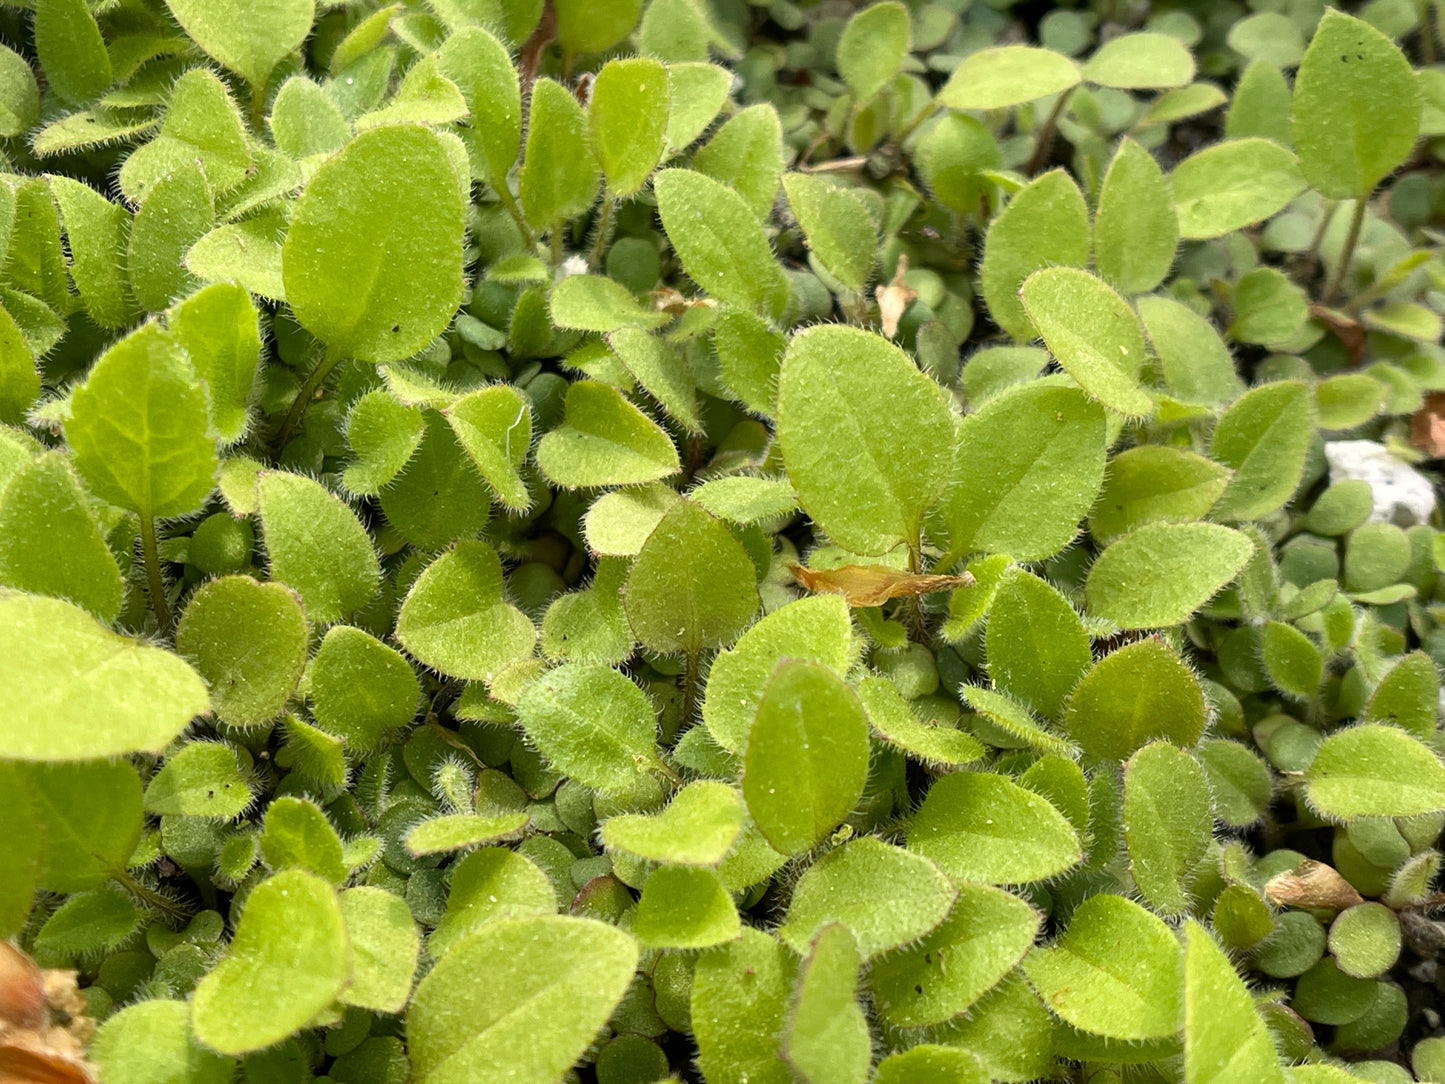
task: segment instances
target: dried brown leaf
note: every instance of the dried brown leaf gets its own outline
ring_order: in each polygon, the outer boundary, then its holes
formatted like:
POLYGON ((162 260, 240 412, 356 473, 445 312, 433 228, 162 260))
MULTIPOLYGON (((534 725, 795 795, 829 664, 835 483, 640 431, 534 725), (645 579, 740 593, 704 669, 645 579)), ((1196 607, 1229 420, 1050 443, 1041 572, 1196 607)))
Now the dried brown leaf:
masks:
POLYGON ((903 280, 908 268, 907 255, 900 253, 895 273, 889 285, 876 287, 875 296, 879 306, 880 320, 883 334, 889 338, 896 334, 902 315, 910 303, 918 296, 917 291, 905 285, 903 280))
POLYGON ((970 573, 954 576, 911 573, 880 565, 849 565, 827 570, 811 570, 797 564, 789 566, 793 577, 805 588, 814 592, 840 594, 853 607, 879 606, 890 599, 920 595, 972 585, 975 581, 970 573))
POLYGON ((1341 911, 1363 902, 1361 894, 1331 866, 1312 860, 1305 860, 1293 869, 1274 876, 1265 885, 1266 896, 1279 905, 1306 908, 1323 908, 1341 911))

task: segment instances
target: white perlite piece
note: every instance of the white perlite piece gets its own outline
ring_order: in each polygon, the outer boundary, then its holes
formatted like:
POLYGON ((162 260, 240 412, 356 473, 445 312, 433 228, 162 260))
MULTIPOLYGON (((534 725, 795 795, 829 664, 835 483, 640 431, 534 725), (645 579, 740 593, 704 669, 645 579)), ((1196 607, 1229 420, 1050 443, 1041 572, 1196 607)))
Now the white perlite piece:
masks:
POLYGON ((1436 504, 1434 489, 1429 480, 1411 466, 1395 457, 1381 444, 1371 441, 1349 441, 1327 442, 1324 447, 1332 484, 1347 480, 1363 480, 1371 486, 1373 499, 1370 521, 1391 522, 1403 528, 1428 523, 1436 504))

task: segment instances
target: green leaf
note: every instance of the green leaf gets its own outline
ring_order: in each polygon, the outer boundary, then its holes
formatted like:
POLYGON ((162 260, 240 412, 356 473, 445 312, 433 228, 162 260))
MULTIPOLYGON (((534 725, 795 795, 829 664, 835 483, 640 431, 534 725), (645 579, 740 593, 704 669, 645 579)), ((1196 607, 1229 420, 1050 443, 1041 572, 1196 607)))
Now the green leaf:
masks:
POLYGON ((1043 917, 1024 901, 998 888, 962 883, 954 908, 945 922, 916 944, 873 961, 867 979, 879 1012, 894 1026, 919 1027, 940 1024, 967 1011, 1012 970, 1032 947, 1043 917))
POLYGON ((1052 50, 1021 45, 1004 45, 980 50, 966 57, 956 68, 937 96, 937 102, 948 108, 962 110, 988 110, 1017 105, 1069 90, 1081 81, 1082 76, 1076 64, 1066 56, 1052 50))
POLYGON ((95 761, 84 763, 22 766, 32 803, 33 814, 40 827, 44 848, 39 883, 54 892, 75 892, 98 888, 123 871, 139 841, 143 822, 141 784, 135 768, 127 762, 95 761))
POLYGON ((347 781, 347 768, 344 757, 342 740, 290 714, 283 716, 281 725, 286 743, 287 754, 298 772, 326 787, 344 787, 347 781))
POLYGON ((775 318, 780 316, 789 296, 789 287, 754 213, 740 195, 710 177, 691 170, 667 169, 656 175, 653 184, 663 227, 689 278, 720 301, 775 318))
POLYGON ((299 680, 307 656, 308 624, 296 595, 283 584, 259 583, 247 576, 229 576, 207 582, 192 595, 176 631, 176 650, 191 661, 211 689, 211 706, 218 718, 230 725, 242 727, 257 726, 280 714, 299 680))
POLYGON ((1292 133, 1289 115, 1291 103, 1291 88, 1280 68, 1264 59, 1255 59, 1245 68, 1237 83, 1226 118, 1225 135, 1231 139, 1259 137, 1269 139, 1286 147, 1292 146, 1292 133))
POLYGON ((1237 400, 1220 418, 1211 438, 1211 457, 1236 472, 1212 514, 1219 518, 1240 520, 1260 518, 1281 507, 1290 498, 1302 475, 1314 425, 1311 397, 1307 385, 1294 381, 1283 381, 1256 387, 1237 400))
POLYGON ((1072 757, 1075 751, 1067 741, 1041 726, 1035 721, 1027 708, 1009 695, 981 686, 961 685, 958 690, 958 696, 978 713, 978 722, 986 726, 985 733, 993 744, 1009 748, 1031 748, 1047 754, 1072 757))
POLYGON ((1195 744, 1206 723, 1206 705, 1199 681, 1173 649, 1159 639, 1145 639, 1129 644, 1104 657, 1090 669, 1071 696, 1063 721, 1064 729, 1092 756, 1123 760, 1154 739, 1163 738, 1185 748, 1195 744))
POLYGON ((949 913, 958 892, 932 862, 868 835, 848 842, 826 853, 803 874, 795 889, 787 917, 777 932, 784 942, 802 955, 821 928, 839 922, 856 936, 859 953, 866 960, 914 940, 937 928, 949 913))
POLYGON ((1354 428, 1377 416, 1388 389, 1373 377, 1362 373, 1348 373, 1326 378, 1313 387, 1320 428, 1341 430, 1354 428))
POLYGON ((549 300, 551 319, 558 327, 600 332, 614 331, 620 328, 656 329, 671 320, 670 314, 645 310, 626 287, 613 279, 598 275, 582 274, 565 277, 553 290, 549 300))
POLYGON ((436 53, 438 69, 461 89, 470 112, 468 125, 461 134, 468 147, 476 172, 495 188, 505 186, 508 172, 516 162, 521 144, 521 110, 519 76, 506 47, 482 26, 465 26, 449 36, 436 53))
POLYGON ((0 135, 11 137, 23 134, 38 121, 40 114, 39 90, 35 76, 28 62, 13 50, 0 45, 0 135))
POLYGON ((1284 1084, 1284 1075, 1268 1028, 1259 1015, 1253 998, 1229 960, 1202 925, 1191 920, 1186 923, 1183 982, 1184 1040, 1184 1062, 1186 1078, 1191 1084, 1224 1084, 1245 1079, 1263 1084, 1284 1084))
POLYGON ((527 688, 517 703, 517 718, 530 740, 559 771, 588 786, 611 792, 625 792, 646 772, 658 766, 656 749, 657 731, 654 710, 645 693, 622 674, 608 666, 586 663, 568 663, 549 671, 527 688))
POLYGON ((942 114, 922 135, 915 149, 915 162, 924 180, 938 201, 954 211, 969 213, 978 208, 988 185, 982 172, 998 169, 1001 164, 1001 152, 991 131, 974 117, 950 111, 942 114))
POLYGON ((1329 9, 1319 23, 1296 76, 1291 117, 1294 141, 1305 178, 1323 195, 1332 199, 1367 198, 1378 183, 1409 157, 1419 133, 1422 101, 1420 84, 1410 64, 1397 45, 1366 21, 1329 9))
POLYGON ((664 409, 680 425, 691 433, 702 433, 703 427, 699 414, 693 375, 688 363, 663 338, 635 328, 624 327, 607 336, 608 345, 626 367, 627 371, 664 409))
POLYGON ((958 1047, 927 1043, 920 1043, 906 1050, 888 1055, 879 1062, 874 1084, 985 1084, 991 1078, 976 1054, 958 1047))
POLYGON ((324 730, 343 738, 349 751, 361 755, 384 748, 394 732, 412 721, 420 696, 420 686, 410 665, 398 652, 360 629, 340 625, 329 628, 311 665, 310 690, 316 722, 324 730))
POLYGON ((545 873, 524 856, 504 847, 490 847, 468 854, 454 868, 444 915, 428 939, 428 953, 438 961, 457 943, 489 922, 503 918, 555 913, 557 906, 556 894, 545 873))
POLYGON ((206 283, 228 283, 265 298, 286 301, 282 263, 282 241, 285 225, 273 214, 265 214, 239 223, 222 225, 203 234, 184 253, 184 267, 195 277, 206 283))
POLYGON ((650 484, 645 486, 627 488, 606 493, 593 503, 582 523, 587 545, 594 553, 622 557, 636 556, 661 519, 682 500, 676 491, 665 485, 650 484))
POLYGON ((728 119, 705 145, 697 150, 692 161, 693 168, 721 183, 741 197, 757 219, 765 220, 772 208, 785 162, 782 125, 776 108, 770 104, 758 104, 741 110, 728 119))
POLYGON ((1107 542, 1138 526, 1150 523, 1187 523, 1199 520, 1212 508, 1229 483, 1229 471, 1215 462, 1186 449, 1162 445, 1139 445, 1114 456, 1109 462, 1107 476, 1089 518, 1089 529, 1096 539, 1107 542))
POLYGON ((741 931, 739 916, 732 900, 712 871, 698 868, 664 867, 651 874, 643 888, 632 924, 632 932, 646 948, 701 949, 736 939, 741 931))
POLYGON ((436 816, 420 821, 406 832, 404 842, 407 853, 413 857, 417 857, 473 848, 519 835, 528 823, 528 814, 523 811, 492 816, 484 816, 468 813, 436 816))
POLYGON ((1268 769, 1261 759, 1244 746, 1230 741, 1214 740, 1200 743, 1198 756, 1203 765, 1211 789, 1215 816, 1230 827, 1246 827, 1255 823, 1264 815, 1272 796, 1272 780, 1268 769))
POLYGON ((423 412, 427 428, 418 447, 400 474, 383 489, 379 503, 390 524, 401 536, 419 548, 436 551, 458 538, 477 534, 487 526, 492 492, 475 468, 451 428, 435 412, 423 412))
POLYGON ((1174 934, 1161 920, 1133 902, 1116 895, 1102 894, 1089 897, 1074 912, 1066 932, 1052 947, 1033 951, 1023 964, 1031 984, 1054 1013, 1079 1029, 1119 1040, 1143 1040, 1171 1037, 1179 1031, 1182 1016, 1183 954, 1174 934))
POLYGON ((245 290, 236 285, 215 284, 188 298, 169 314, 168 327, 171 334, 188 355, 199 378, 206 382, 212 428, 225 441, 236 441, 245 434, 248 424, 248 406, 261 348, 256 308, 245 290))
POLYGON ((1239 532, 1213 523, 1148 523, 1113 541, 1091 566, 1085 586, 1088 613, 1126 629, 1151 628, 1182 624, 1241 571, 1254 549, 1251 541, 1239 532))
POLYGON ((818 595, 799 599, 771 612, 750 627, 732 648, 720 652, 712 663, 702 708, 703 721, 714 740, 723 748, 738 755, 744 751, 760 701, 779 662, 785 658, 821 664, 841 677, 856 654, 848 606, 839 595, 818 595))
POLYGON ((1398 915, 1384 904, 1372 901, 1352 906, 1340 913, 1331 926, 1329 933, 1329 948, 1343 974, 1359 978, 1381 977, 1397 962, 1402 946, 1401 924, 1398 915))
POLYGON ((0 842, 0 860, 6 864, 7 878, 0 885, 0 934, 10 937, 20 932, 26 925, 45 862, 43 831, 46 827, 40 819, 37 801, 28 780, 26 770, 16 763, 2 763, 0 767, 0 814, 11 828, 0 842))
POLYGON ((587 146, 587 116, 571 93, 554 80, 543 77, 533 82, 525 157, 519 176, 519 195, 526 219, 539 229, 554 228, 563 221, 586 212, 596 198, 599 176, 596 161, 587 146))
POLYGON ((1306 796, 1313 810, 1334 821, 1346 821, 1360 816, 1407 817, 1445 809, 1445 770, 1432 750, 1403 731, 1387 725, 1364 724, 1333 733, 1320 744, 1305 774, 1306 796))
POLYGON ((608 849, 624 852, 640 859, 669 865, 716 866, 732 848, 743 828, 745 808, 737 790, 722 783, 703 780, 689 784, 680 790, 662 812, 655 814, 625 814, 608 818, 601 826, 601 840, 608 849))
POLYGON ((1152 155, 1137 143, 1127 137, 1121 141, 1102 183, 1094 229, 1096 266, 1100 276, 1124 294, 1144 293, 1157 287, 1167 275, 1173 263, 1179 231, 1178 219, 1173 204, 1170 186, 1152 155))
POLYGON ((27 592, 65 599, 84 607, 104 622, 114 622, 121 609, 124 586, 119 568, 91 512, 89 502, 62 452, 51 452, 22 466, 11 478, 0 496, 0 584, 27 592))
POLYGON ((909 827, 908 848, 936 862, 951 878, 989 883, 1023 883, 1054 876, 1082 860, 1078 835, 1061 813, 1045 799, 999 775, 977 772, 958 772, 936 779, 909 827))
POLYGON ((1195 77, 1195 63, 1187 47, 1171 34, 1152 32, 1140 32, 1120 35, 1105 42, 1093 55, 1083 69, 1083 76, 1088 82, 1120 89, 1152 89, 1185 86, 1195 77))
POLYGON ((1286 695, 1301 699, 1308 699, 1318 687, 1323 675, 1323 659, 1319 650, 1309 638, 1293 626, 1280 621, 1269 621, 1259 630, 1260 642, 1260 659, 1272 683, 1286 695))
POLYGON ((558 43, 569 58, 580 53, 604 52, 615 47, 631 34, 637 23, 643 0, 555 0, 558 43))
POLYGON ((1022 701, 1037 713, 1051 719, 1060 716, 1067 697, 1092 661, 1089 638, 1071 604, 1048 583, 1019 569, 1005 575, 989 615, 986 636, 986 648, 990 678, 995 688, 1022 701))
POLYGON ((660 62, 649 56, 610 60, 594 78, 588 110, 588 138, 606 181, 608 195, 615 197, 629 197, 641 188, 662 155, 669 110, 668 72, 660 62))
POLYGON ((351 508, 321 485, 304 476, 281 471, 262 472, 257 481, 259 510, 272 579, 286 584, 298 593, 311 621, 328 624, 360 609, 375 596, 379 580, 379 565, 369 536, 351 508))
POLYGON ((1176 166, 1169 178, 1178 215, 1180 236, 1189 241, 1223 236, 1271 217, 1302 191, 1306 183, 1297 160, 1290 151, 1269 140, 1253 137, 1227 140, 1202 149, 1176 166))
POLYGON ((849 19, 837 41, 835 66, 859 106, 866 103, 891 81, 911 46, 911 27, 908 9, 896 0, 887 0, 859 10, 849 19))
POLYGON ((781 358, 786 345, 784 338, 759 317, 749 312, 724 308, 716 320, 714 342, 718 357, 722 378, 734 395, 752 411, 769 416, 775 413, 776 391, 781 358))
POLYGON ((50 175, 48 182, 63 219, 70 258, 68 270, 87 311, 96 323, 111 328, 123 326, 131 319, 131 305, 127 298, 124 271, 116 254, 122 248, 125 231, 130 224, 130 215, 121 204, 107 199, 88 185, 69 178, 50 175))
POLYGON ((863 1084, 868 1079, 872 1050, 869 1027, 856 998, 861 960, 852 934, 842 925, 829 925, 819 932, 801 966, 779 1052, 806 1084, 863 1084))
POLYGON ((136 1002, 107 1017, 96 1036, 88 1053, 106 1079, 117 1084, 227 1084, 234 1077, 234 1061, 201 1047, 191 1032, 190 1006, 183 1001, 157 999, 136 1002))
POLYGON ((1433 661, 1425 652, 1416 650, 1401 658, 1381 680, 1365 707, 1362 717, 1368 721, 1392 723, 1424 740, 1429 740, 1435 732, 1439 695, 1439 676, 1433 661))
POLYGON ((690 498, 714 515, 738 524, 746 525, 791 515, 798 507, 791 485, 785 479, 739 475, 730 475, 706 481, 689 494, 690 498))
POLYGON ((1189 879, 1213 840, 1210 793, 1203 769, 1190 755, 1163 741, 1144 746, 1130 757, 1124 769, 1123 826, 1131 873, 1142 896, 1157 910, 1169 915, 1185 912, 1190 906, 1189 879))
POLYGON ((148 814, 214 818, 226 821, 234 820, 250 806, 253 795, 242 774, 234 748, 219 742, 196 741, 185 744, 179 752, 169 758, 147 786, 145 794, 145 808, 148 814))
POLYGON ((1243 390, 1243 384, 1235 371, 1232 357, 1222 339, 1211 323, 1181 303, 1158 295, 1151 295, 1137 299, 1136 307, 1155 352, 1166 384, 1175 396, 1186 401, 1221 405, 1235 399, 1243 390))
POLYGON ((49 0, 36 8, 33 30, 36 50, 51 93, 66 104, 77 105, 92 100, 108 89, 112 81, 111 63, 100 29, 84 0, 49 0))
POLYGON ((295 868, 305 869, 338 884, 348 875, 341 840, 321 809, 311 801, 298 797, 286 795, 273 798, 265 810, 264 827, 258 841, 261 854, 267 864, 274 869, 295 868))
MULTIPOLYGON (((877 244, 876 229, 865 204, 859 196, 818 176, 802 173, 788 173, 783 178, 783 186, 794 214, 803 230, 810 250, 827 271, 845 288, 861 294, 872 272, 877 244)), ((874 7, 896 7, 903 10, 901 5, 890 2, 874 7)))
POLYGON ((264 88, 268 78, 279 62, 301 46, 309 34, 315 13, 313 0, 265 0, 258 5, 236 0, 167 0, 167 7, 189 37, 217 62, 240 75, 255 87, 264 88))
POLYGON ((1285 343, 1300 332, 1309 313, 1309 301, 1304 291, 1274 267, 1256 268, 1242 276, 1236 287, 1233 300, 1236 315, 1227 332, 1230 336, 1241 341, 1265 343, 1285 343))
POLYGON ((408 652, 425 665, 447 675, 474 681, 487 681, 511 663, 530 656, 535 642, 536 630, 524 614, 503 599, 500 561, 495 551, 480 541, 464 539, 429 565, 418 578, 403 603, 397 620, 396 637, 408 652))
POLYGON ((198 1040, 221 1053, 238 1054, 267 1047, 297 1032, 341 994, 351 974, 351 956, 343 916, 334 888, 325 881, 303 870, 286 870, 260 883, 249 895, 225 958, 198 983, 191 1001, 191 1022, 198 1040))
POLYGON ((564 423, 546 434, 539 443, 536 455, 538 467, 551 482, 567 488, 641 484, 663 478, 681 469, 676 449, 667 433, 613 388, 597 381, 579 380, 567 387, 564 423))
POLYGON ((990 552, 1007 554, 1019 560, 1038 560, 1057 554, 1077 536, 1080 521, 1094 501, 1104 477, 1107 426, 1104 409, 1078 389, 1034 383, 996 396, 959 424, 951 490, 946 508, 952 553, 990 552))
POLYGON ((181 76, 171 88, 164 119, 158 136, 125 158, 118 177, 121 192, 132 202, 143 200, 153 186, 163 178, 181 168, 199 166, 212 193, 218 195, 241 185, 251 175, 255 162, 242 120, 223 82, 212 70, 195 67, 181 76))
POLYGON ((386 391, 377 389, 359 397, 352 406, 346 422, 346 438, 355 456, 342 476, 343 485, 352 493, 374 496, 402 470, 420 445, 427 430, 426 421, 421 411, 403 404, 386 391))
POLYGON ((788 474, 802 506, 834 542, 857 554, 883 554, 901 544, 917 547, 924 515, 933 507, 946 485, 953 426, 944 396, 936 384, 919 370, 900 349, 874 333, 839 325, 822 325, 794 334, 784 358, 778 395, 778 439, 788 474))
POLYGON ((698 1063, 706 1079, 724 1084, 793 1084, 793 1075, 778 1055, 778 1037, 783 1029, 798 962, 792 952, 764 931, 745 925, 739 940, 701 954, 695 967, 691 998, 691 1018, 698 1049, 698 1063))
MULTIPOLYGON (((929 765, 957 766, 982 759, 986 748, 970 733, 933 720, 921 720, 893 683, 883 677, 867 677, 858 686, 856 690, 875 732, 886 742, 929 765)), ((921 706, 925 702, 914 701, 921 706)))
POLYGON ((119 755, 134 751, 161 752, 187 725, 192 717, 208 710, 206 690, 199 676, 183 661, 168 651, 110 632, 85 611, 69 603, 0 589, 0 658, 8 675, 0 701, 0 757, 21 760, 78 760, 119 755), (15 675, 43 675, 43 680, 19 680, 15 675), (97 704, 107 705, 104 713, 96 714, 97 704))
POLYGON ((71 895, 43 923, 35 935, 35 950, 46 954, 69 955, 95 955, 111 953, 130 938, 139 924, 141 916, 136 907, 125 893, 114 887, 103 888, 71 895))
POLYGON ((1120 295, 1101 280, 1087 272, 1073 268, 1048 268, 1032 273, 1020 288, 1025 310, 1059 364, 1079 383, 1086 393, 1120 414, 1138 416, 1151 415, 1156 407, 1152 398, 1141 386, 1139 374, 1145 358, 1144 336, 1134 312, 1120 295))
POLYGON ((758 601, 755 569, 745 550, 725 525, 694 503, 683 500, 664 516, 642 547, 629 574, 623 594, 624 607, 634 635, 646 648, 661 653, 681 652, 694 658, 705 648, 720 647, 738 637, 756 612, 758 601))
POLYGON ((199 165, 181 166, 149 186, 131 226, 127 256, 127 270, 133 294, 141 309, 150 312, 157 312, 197 289, 198 283, 185 267, 183 256, 192 245, 212 227, 214 216, 212 192, 199 165))
MULTIPOLYGON (((0 184, 6 191, 3 209, 3 232, 7 238, 5 275, 10 285, 29 295, 30 304, 40 303, 57 312, 68 308, 70 301, 66 279, 64 255, 60 243, 60 225, 55 202, 47 185, 40 177, 0 184)), ((22 295, 11 293, 6 296, 6 304, 23 328, 26 323, 25 315, 17 303, 22 295)), ((37 353, 44 351, 33 346, 37 353)))
POLYGON ((332 356, 384 363, 408 357, 432 341, 451 321, 462 298, 463 208, 455 165, 440 137, 426 129, 409 125, 389 125, 364 132, 318 169, 297 203, 281 254, 286 296, 299 323, 325 343, 332 356), (337 267, 348 269, 344 277, 334 274, 337 267))
POLYGON ((406 1019, 407 1049, 418 1084, 462 1084, 467 1081, 509 1077, 518 1084, 553 1084, 577 1059, 607 1021, 633 978, 638 956, 637 945, 626 932, 591 919, 562 916, 499 918, 455 943, 416 988, 406 1019))
POLYGON ((822 664, 788 660, 778 665, 760 700, 748 740, 741 788, 752 818, 769 843, 782 854, 798 854, 820 843, 855 806, 867 781, 869 754, 867 718, 857 698, 842 680, 822 664))
POLYGON ((420 947, 420 938, 405 900, 380 888, 363 886, 349 889, 340 894, 339 901, 353 960, 351 980, 339 997, 342 1002, 384 1013, 398 1013, 406 1006, 420 947))
POLYGON ((694 62, 667 65, 670 106, 666 130, 666 154, 670 156, 686 148, 703 132, 717 115, 728 97, 732 76, 727 69, 707 63, 694 62))
POLYGON ((532 498, 519 472, 530 448, 532 433, 531 402, 514 388, 502 385, 483 388, 464 396, 443 411, 444 416, 479 472, 493 488, 503 505, 513 511, 522 511, 530 506, 532 498))
MULTIPOLYGON (((1071 177, 1062 170, 1050 170, 1017 192, 1002 213, 995 217, 988 229, 980 272, 980 287, 993 320, 1018 342, 1026 342, 1039 335, 1018 294, 1023 281, 1041 268, 1081 267, 1088 262, 1091 240, 1089 213, 1082 193, 1071 177)), ((997 50, 986 50, 967 59, 959 67, 959 72, 978 57, 997 50)), ((996 51, 1019 49, 1035 52, 1023 46, 1008 46, 996 51)))
POLYGON ((185 355, 173 339, 154 324, 147 324, 108 349, 91 369, 84 384, 75 390, 64 434, 75 455, 75 467, 95 495, 145 518, 180 516, 198 510, 212 489, 217 465, 213 440, 208 436, 207 399, 185 355))
MULTIPOLYGON (((440 72, 435 55, 424 57, 409 68, 389 103, 356 119, 355 126, 360 131, 384 125, 407 123, 442 125, 454 123, 468 117, 469 111, 466 99, 458 85, 440 72)), ((470 158, 462 153, 454 153, 453 161, 461 175, 469 172, 470 158)), ((464 151, 464 145, 454 145, 454 151, 464 151)))

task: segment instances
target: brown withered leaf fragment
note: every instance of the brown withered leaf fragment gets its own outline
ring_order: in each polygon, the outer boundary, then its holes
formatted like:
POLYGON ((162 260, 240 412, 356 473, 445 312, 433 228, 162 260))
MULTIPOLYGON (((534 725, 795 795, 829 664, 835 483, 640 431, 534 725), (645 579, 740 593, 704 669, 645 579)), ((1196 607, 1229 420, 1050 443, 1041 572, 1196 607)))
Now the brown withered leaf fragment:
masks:
POLYGON ((1436 392, 1426 395, 1423 407, 1412 415, 1409 439, 1410 444, 1425 451, 1428 456, 1435 458, 1445 456, 1445 393, 1436 392))
POLYGON ((1357 367, 1363 358, 1366 340, 1366 332, 1360 322, 1339 311, 1313 303, 1308 310, 1311 317, 1318 319, 1330 328, 1347 350, 1350 365, 1357 367))
POLYGON ((910 303, 918 296, 917 291, 905 285, 903 280, 908 268, 907 254, 899 253, 896 270, 890 285, 875 288, 875 297, 879 306, 881 328, 884 335, 890 338, 896 334, 902 315, 910 303))
POLYGON ((45 1016, 45 993, 40 969, 29 956, 8 942, 0 941, 0 1031, 10 1028, 34 1029, 42 1026, 45 1016))
POLYGON ((65 970, 40 970, 26 954, 8 942, 0 942, 0 1084, 95 1084, 98 1075, 84 1057, 85 1046, 94 1036, 96 1024, 86 1013, 86 1000, 76 986, 76 972, 65 970))
POLYGON ((1364 901, 1358 891, 1330 865, 1307 859, 1291 870, 1276 875, 1265 884, 1265 893, 1270 899, 1281 906, 1293 906, 1303 908, 1322 908, 1342 911, 1364 901))
POLYGON ((956 576, 911 573, 880 565, 847 565, 827 570, 812 570, 796 564, 789 566, 790 572, 801 585, 813 592, 840 594, 852 608, 878 606, 891 599, 920 595, 972 585, 975 579, 968 573, 956 576))

